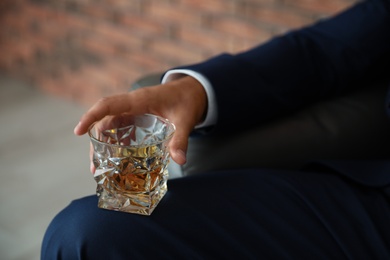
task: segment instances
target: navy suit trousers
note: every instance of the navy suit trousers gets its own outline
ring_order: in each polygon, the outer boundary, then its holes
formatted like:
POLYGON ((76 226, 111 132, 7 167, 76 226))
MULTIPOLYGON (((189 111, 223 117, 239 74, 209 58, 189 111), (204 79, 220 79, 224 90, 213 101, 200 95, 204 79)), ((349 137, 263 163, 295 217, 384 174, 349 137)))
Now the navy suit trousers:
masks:
POLYGON ((57 215, 50 225, 45 235, 42 247, 42 259, 207 259, 390 259, 390 192, 384 187, 369 187, 329 171, 299 171, 257 170, 237 170, 216 172, 175 179, 168 182, 169 191, 157 207, 151 216, 145 216, 99 209, 96 196, 92 196, 73 201, 70 205, 57 215))

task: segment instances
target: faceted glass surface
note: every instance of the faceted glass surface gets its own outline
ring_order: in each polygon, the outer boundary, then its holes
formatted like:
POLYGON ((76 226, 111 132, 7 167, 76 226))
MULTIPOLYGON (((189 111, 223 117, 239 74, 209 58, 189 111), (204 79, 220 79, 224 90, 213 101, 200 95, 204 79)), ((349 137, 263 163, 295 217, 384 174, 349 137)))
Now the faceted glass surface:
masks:
POLYGON ((89 133, 94 150, 93 158, 93 162, 96 168, 94 178, 97 183, 97 195, 99 198, 98 206, 101 208, 132 213, 136 213, 146 215, 150 215, 167 191, 167 182, 168 176, 167 167, 169 160, 169 156, 167 145, 175 130, 175 126, 163 118, 152 115, 143 115, 141 116, 133 116, 107 117, 95 124, 90 128, 89 133))

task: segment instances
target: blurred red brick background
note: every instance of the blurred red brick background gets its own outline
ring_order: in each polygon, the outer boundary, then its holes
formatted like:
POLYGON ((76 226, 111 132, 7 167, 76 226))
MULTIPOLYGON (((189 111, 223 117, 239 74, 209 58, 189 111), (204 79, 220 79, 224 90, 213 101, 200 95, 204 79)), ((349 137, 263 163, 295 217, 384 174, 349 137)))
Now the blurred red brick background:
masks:
POLYGON ((298 28, 322 18, 332 15, 353 4, 357 0, 0 0, 0 73, 25 80, 48 93, 64 97, 79 103, 89 105, 100 97, 128 90, 133 82, 147 74, 166 70, 174 66, 198 62, 221 52, 235 53, 261 43, 288 30, 298 28))

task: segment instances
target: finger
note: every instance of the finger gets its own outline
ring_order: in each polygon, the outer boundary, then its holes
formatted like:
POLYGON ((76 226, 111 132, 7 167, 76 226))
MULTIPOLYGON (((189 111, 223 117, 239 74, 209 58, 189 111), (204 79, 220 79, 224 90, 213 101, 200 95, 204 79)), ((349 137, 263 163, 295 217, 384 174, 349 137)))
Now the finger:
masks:
POLYGON ((176 125, 176 131, 170 142, 169 146, 171 157, 174 161, 180 165, 181 165, 185 164, 187 160, 186 155, 188 144, 188 140, 190 132, 191 134, 192 128, 190 128, 185 125, 179 124, 180 125, 176 125))
POLYGON ((94 167, 93 159, 94 149, 92 143, 90 143, 90 149, 89 153, 90 161, 90 169, 91 173, 93 173, 94 174, 96 170, 95 165, 94 167))
POLYGON ((187 143, 182 142, 179 146, 177 141, 176 143, 174 138, 171 140, 172 144, 171 146, 170 144, 170 151, 171 157, 174 161, 180 165, 182 165, 186 163, 187 159, 186 160, 186 155, 187 143))
POLYGON ((94 105, 82 116, 80 121, 76 127, 75 126, 74 133, 77 135, 82 135, 86 133, 89 126, 93 123, 102 119, 108 115, 118 115, 124 113, 139 114, 146 113, 148 108, 145 97, 146 97, 146 88, 141 90, 137 90, 137 95, 133 95, 136 91, 104 98, 100 100, 94 105))

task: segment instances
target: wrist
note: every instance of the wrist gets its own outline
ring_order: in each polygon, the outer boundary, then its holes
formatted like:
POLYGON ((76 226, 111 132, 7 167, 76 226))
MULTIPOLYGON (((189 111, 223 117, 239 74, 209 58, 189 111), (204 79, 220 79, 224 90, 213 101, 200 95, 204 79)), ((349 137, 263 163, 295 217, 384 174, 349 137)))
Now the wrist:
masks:
POLYGON ((208 79, 202 74, 196 71, 185 69, 173 69, 168 71, 164 74, 161 82, 164 83, 184 77, 187 75, 195 79, 200 83, 204 90, 206 94, 207 101, 206 105, 206 109, 201 121, 194 128, 202 128, 212 126, 216 124, 217 118, 217 110, 215 94, 212 86, 208 79))
POLYGON ((204 88, 200 82, 194 78, 190 76, 184 75, 182 73, 182 77, 178 77, 174 80, 170 82, 176 88, 176 93, 180 93, 178 97, 178 101, 187 103, 188 112, 193 113, 194 124, 197 125, 203 122, 207 115, 208 101, 207 94, 204 88))

